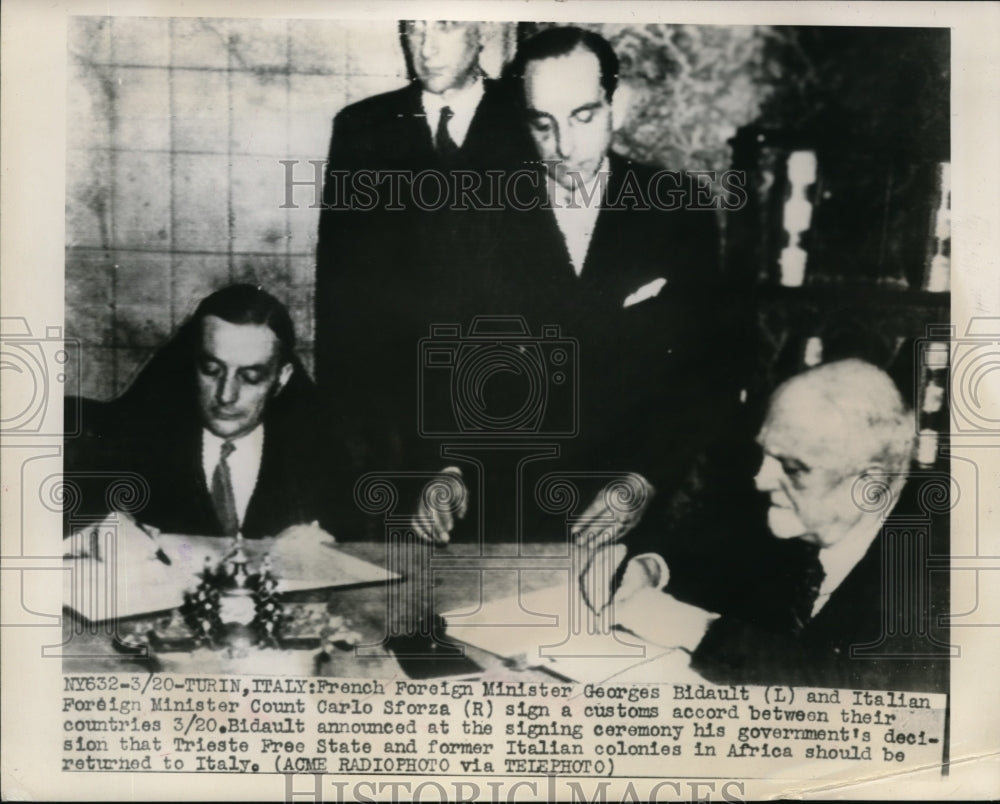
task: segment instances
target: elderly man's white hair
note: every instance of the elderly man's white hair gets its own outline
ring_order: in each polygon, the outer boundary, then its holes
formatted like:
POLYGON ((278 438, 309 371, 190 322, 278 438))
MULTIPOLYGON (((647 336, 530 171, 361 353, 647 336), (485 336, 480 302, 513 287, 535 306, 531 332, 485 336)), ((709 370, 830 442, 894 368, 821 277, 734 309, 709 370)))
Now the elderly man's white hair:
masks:
POLYGON ((779 417, 809 433, 810 444, 824 457, 827 466, 841 468, 845 471, 861 471, 874 465, 885 473, 891 489, 895 492, 904 484, 915 446, 915 430, 912 415, 891 378, 882 370, 860 359, 847 359, 818 366, 789 379, 774 392, 764 427, 779 417))

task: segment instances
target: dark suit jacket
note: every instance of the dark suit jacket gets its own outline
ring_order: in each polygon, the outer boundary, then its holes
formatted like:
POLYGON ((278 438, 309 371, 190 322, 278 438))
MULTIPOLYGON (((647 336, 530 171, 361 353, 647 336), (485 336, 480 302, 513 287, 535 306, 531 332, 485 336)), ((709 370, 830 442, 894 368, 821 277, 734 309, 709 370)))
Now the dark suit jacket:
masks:
MULTIPOLYGON (((316 365, 318 383, 363 437, 362 449, 370 448, 369 462, 381 468, 419 466, 412 453, 418 447, 416 411, 417 340, 427 335, 431 324, 473 314, 472 299, 482 282, 482 257, 496 225, 496 213, 453 209, 450 178, 445 201, 438 210, 421 209, 403 180, 395 209, 390 209, 389 180, 379 186, 379 193, 361 201, 372 208, 351 211, 338 203, 336 182, 328 180, 325 187, 325 207, 320 216, 316 282, 316 365)), ((469 171, 469 176, 480 176, 486 169, 507 170, 520 164, 529 152, 527 135, 500 84, 484 78, 484 94, 458 156, 446 164, 435 150, 421 105, 421 85, 417 81, 401 89, 368 98, 343 109, 335 118, 327 169, 357 177, 361 171, 436 171, 447 178, 455 170, 469 171)), ((432 180, 425 186, 425 200, 434 205, 438 186, 432 180)))
MULTIPOLYGON (((581 274, 575 274, 553 211, 541 203, 528 210, 507 209, 495 251, 488 299, 482 299, 481 309, 523 315, 535 334, 546 324, 559 324, 561 335, 577 342, 579 391, 579 435, 560 441, 561 461, 553 468, 605 472, 637 471, 645 475, 663 494, 676 484, 700 448, 738 405, 737 377, 731 368, 745 339, 730 336, 744 321, 742 312, 721 294, 718 272, 719 240, 713 211, 660 210, 644 196, 657 170, 612 153, 604 207, 600 210, 581 274), (657 297, 623 308, 626 297, 660 277, 667 282, 657 297), (641 192, 634 202, 627 201, 626 185, 641 192)), ((539 202, 545 200, 545 178, 537 182, 539 202)))
MULTIPOLYGON (((523 183, 522 207, 509 204, 502 234, 503 244, 499 271, 516 285, 530 284, 530 292, 523 289, 517 300, 532 299, 541 311, 551 311, 569 321, 588 321, 618 314, 626 297, 647 282, 662 277, 669 281, 662 294, 697 291, 718 285, 719 239, 713 211, 683 209, 667 210, 658 208, 647 192, 659 172, 656 168, 631 161, 613 152, 608 154, 610 172, 602 205, 580 276, 576 277, 553 210, 546 208, 546 179, 540 167, 533 197, 527 197, 527 182, 523 183)), ((685 176, 678 179, 686 186, 685 176)))
MULTIPOLYGON (((123 506, 139 520, 168 532, 210 535, 222 533, 205 480, 201 457, 201 426, 197 415, 193 358, 195 330, 189 323, 151 359, 127 391, 109 403, 87 403, 83 434, 66 442, 65 472, 68 480, 80 489, 79 495, 71 495, 72 510, 66 510, 67 527, 79 527, 123 506), (112 494, 117 478, 135 478, 125 481, 148 487, 148 500, 141 490, 134 497, 112 494)), ((311 379, 297 362, 291 379, 279 395, 270 401, 264 418, 265 440, 257 483, 245 515, 242 531, 247 538, 275 535, 289 525, 317 521, 339 538, 352 538, 359 526, 352 501, 353 477, 334 419, 324 410, 311 379)))
MULTIPOLYGON (((893 544, 919 556, 918 539, 928 548, 947 550, 947 519, 923 512, 916 502, 918 484, 912 481, 868 551, 816 614, 802 626, 792 612, 801 596, 796 584, 809 553, 800 549, 798 568, 786 561, 781 576, 772 571, 759 574, 741 604, 732 608, 710 627, 694 654, 691 666, 715 683, 744 683, 947 692, 948 676, 947 630, 940 621, 948 605, 948 573, 927 571, 922 565, 898 567, 887 540, 903 540, 893 544), (891 596, 908 589, 921 592, 902 601, 891 596)), ((794 550, 798 539, 786 545, 794 550)))
MULTIPOLYGON (((329 510, 328 498, 339 494, 345 503, 350 489, 347 479, 335 481, 336 473, 316 461, 344 461, 341 456, 327 448, 325 457, 318 450, 310 448, 300 435, 297 440, 288 436, 288 427, 273 419, 264 428, 264 444, 257 481, 240 530, 247 539, 276 535, 290 525, 319 521, 340 538, 351 538, 332 523, 342 511, 329 510), (323 477, 328 478, 329 486, 324 488, 323 477)), ((205 535, 223 535, 212 502, 202 464, 200 426, 195 420, 190 427, 180 426, 169 435, 169 444, 162 436, 146 444, 144 455, 136 459, 136 469, 148 479, 151 494, 148 506, 138 514, 140 521, 156 526, 165 532, 205 535)))

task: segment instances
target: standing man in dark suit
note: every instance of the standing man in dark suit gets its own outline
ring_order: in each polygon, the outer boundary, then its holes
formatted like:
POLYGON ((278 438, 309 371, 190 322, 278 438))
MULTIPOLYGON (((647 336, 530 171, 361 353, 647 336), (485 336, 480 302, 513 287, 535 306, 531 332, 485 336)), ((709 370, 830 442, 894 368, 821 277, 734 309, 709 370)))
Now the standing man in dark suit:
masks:
POLYGON ((561 442, 558 465, 537 464, 541 472, 558 469, 619 475, 638 504, 624 515, 608 502, 619 483, 583 490, 593 502, 577 520, 581 540, 621 538, 637 523, 653 494, 669 493, 728 408, 737 405, 739 390, 728 387, 732 377, 724 368, 733 351, 726 338, 732 317, 714 315, 720 304, 713 294, 717 285, 718 239, 713 211, 690 209, 696 190, 684 176, 631 162, 610 150, 613 130, 612 102, 617 84, 618 58, 609 43, 598 34, 573 27, 549 28, 522 43, 505 73, 517 106, 519 119, 533 142, 536 157, 532 179, 511 184, 492 262, 490 312, 523 316, 535 335, 546 325, 559 325, 561 335, 578 343, 579 434, 561 442))
MULTIPOLYGON (((736 586, 742 591, 723 610, 710 611, 680 601, 684 597, 658 554, 639 555, 630 561, 609 612, 617 623, 658 644, 694 649, 692 666, 712 682, 945 691, 948 651, 938 625, 947 602, 947 572, 928 573, 923 566, 894 563, 917 550, 917 491, 907 482, 914 443, 913 420, 892 380, 883 371, 858 359, 830 363, 797 375, 774 391, 758 440, 764 457, 754 482, 769 502, 766 518, 773 542, 759 546, 760 554, 730 566, 725 549, 704 569, 702 584, 736 586)), ((751 531, 753 515, 747 512, 745 531, 751 531)))
MULTIPOLYGON (((504 168, 523 159, 523 151, 513 149, 525 136, 512 116, 510 102, 501 84, 484 76, 480 63, 480 22, 408 21, 401 24, 401 42, 414 78, 406 87, 367 98, 343 108, 334 119, 328 172, 340 169, 391 169, 414 170, 463 166, 504 168)), ((337 185, 329 184, 329 203, 335 206, 337 185)))
POLYGON ((611 45, 599 34, 574 27, 548 28, 522 43, 506 71, 514 86, 519 114, 534 143, 540 175, 534 185, 535 195, 510 203, 505 236, 516 258, 508 261, 514 266, 528 263, 527 274, 514 277, 518 281, 532 280, 532 295, 541 294, 554 312, 571 310, 581 319, 613 314, 664 294, 712 285, 718 278, 718 238, 711 204, 694 205, 698 189, 684 175, 633 162, 610 150, 614 126, 612 104, 618 80, 619 61, 611 45))
MULTIPOLYGON (((330 530, 350 500, 351 484, 343 474, 347 464, 334 438, 325 434, 327 418, 320 407, 314 385, 294 353, 295 332, 287 310, 277 299, 254 285, 230 285, 201 301, 194 315, 153 358, 126 393, 107 405, 102 421, 91 426, 90 451, 83 445, 67 445, 67 472, 99 470, 109 477, 120 471, 139 476, 148 490, 148 503, 135 514, 141 523, 169 533, 255 537, 274 536, 293 526, 315 523, 330 530)), ((103 493, 98 500, 85 500, 95 518, 105 514, 103 493)))
POLYGON ((407 87, 362 100, 343 109, 334 120, 319 231, 316 288, 316 362, 318 383, 339 401, 350 428, 364 430, 370 465, 386 467, 424 463, 423 446, 416 434, 417 339, 427 336, 429 324, 471 316, 472 295, 481 287, 481 250, 496 216, 455 202, 456 184, 472 192, 490 169, 503 170, 518 164, 526 152, 526 137, 500 84, 485 77, 479 64, 481 46, 479 22, 409 21, 401 25, 401 41, 414 78, 407 87))

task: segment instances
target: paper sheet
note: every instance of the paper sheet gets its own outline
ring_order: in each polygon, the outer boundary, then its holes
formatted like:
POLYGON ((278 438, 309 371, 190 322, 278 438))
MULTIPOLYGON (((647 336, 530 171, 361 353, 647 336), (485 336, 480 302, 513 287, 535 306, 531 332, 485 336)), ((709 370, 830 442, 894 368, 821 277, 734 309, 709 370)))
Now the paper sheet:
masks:
POLYGON ((630 680, 654 679, 655 673, 643 669, 667 660, 683 672, 688 665, 688 656, 682 651, 653 645, 629 633, 610 627, 609 623, 595 620, 572 589, 563 584, 537 591, 487 602, 475 611, 455 610, 444 613, 448 637, 502 656, 516 665, 540 667, 571 680, 581 682, 600 682, 626 674, 630 680))
MULTIPOLYGON (((66 545, 67 552, 81 557, 64 559, 63 604, 93 623, 167 610, 182 605, 184 592, 195 587, 207 560, 214 567, 230 550, 233 540, 217 537, 160 534, 156 541, 171 563, 166 564, 155 556, 155 547, 148 534, 128 518, 112 514, 82 535, 70 537, 66 545)), ((279 539, 245 540, 243 544, 249 561, 249 572, 254 572, 265 554, 272 554, 273 573, 279 578, 279 591, 297 591, 385 582, 400 578, 398 574, 340 551, 330 538, 317 529, 310 534, 306 527, 303 531, 308 538, 297 541, 291 549, 279 539)))

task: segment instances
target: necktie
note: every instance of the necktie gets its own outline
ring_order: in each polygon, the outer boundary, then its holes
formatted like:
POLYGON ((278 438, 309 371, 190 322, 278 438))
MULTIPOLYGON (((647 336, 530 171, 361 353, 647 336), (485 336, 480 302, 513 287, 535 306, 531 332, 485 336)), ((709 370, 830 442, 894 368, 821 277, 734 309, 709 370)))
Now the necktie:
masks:
POLYGON ((435 147, 437 151, 442 157, 449 158, 453 157, 459 150, 457 145, 451 136, 448 130, 448 123, 453 116, 453 112, 450 107, 444 106, 441 110, 435 136, 435 147))
POLYGON ((211 485, 211 495, 216 512, 224 534, 228 536, 236 534, 239 530, 240 523, 237 515, 228 458, 235 451, 235 447, 230 441, 226 441, 222 444, 219 460, 213 473, 211 485))
POLYGON ((793 604, 793 615, 795 622, 795 631, 800 632, 812 618, 813 609, 822 583, 826 574, 818 557, 819 550, 817 546, 810 544, 805 552, 805 560, 801 570, 798 587, 793 604))

